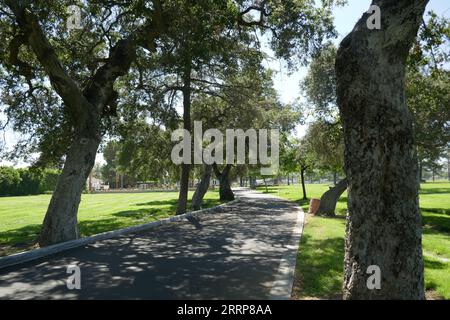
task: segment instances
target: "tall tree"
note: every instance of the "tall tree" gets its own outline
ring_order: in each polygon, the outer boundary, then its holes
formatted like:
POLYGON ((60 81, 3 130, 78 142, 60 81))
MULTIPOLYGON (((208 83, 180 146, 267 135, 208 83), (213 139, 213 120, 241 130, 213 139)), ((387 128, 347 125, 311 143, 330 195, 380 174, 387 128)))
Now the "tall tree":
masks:
POLYGON ((307 171, 312 169, 314 165, 314 160, 311 152, 306 138, 300 139, 289 139, 285 138, 282 144, 280 157, 281 167, 285 171, 289 173, 295 172, 300 174, 300 181, 302 189, 303 201, 308 199, 306 187, 305 175, 307 171))
MULTIPOLYGON (((39 140, 40 151, 50 151, 50 157, 64 157, 64 167, 46 213, 39 239, 42 246, 78 238, 77 213, 84 184, 95 163, 95 157, 104 132, 104 121, 114 114, 118 96, 114 86, 117 79, 127 74, 136 57, 138 46, 154 51, 154 41, 158 36, 164 23, 159 0, 153 1, 147 5, 142 2, 117 4, 106 1, 85 2, 84 6, 89 24, 72 35, 66 29, 68 1, 39 2, 20 0, 5 0, 0 3, 2 15, 2 36, 8 43, 8 48, 2 51, 1 62, 10 80, 3 84, 8 87, 6 101, 10 107, 8 115, 16 121, 16 128, 22 128, 27 116, 17 110, 22 106, 28 104, 27 110, 36 109, 44 120, 31 119, 39 140), (138 19, 144 23, 138 25, 134 22, 138 19), (51 123, 42 123, 48 119, 51 123)), ((49 154, 42 152, 42 159, 49 154)))
POLYGON ((106 163, 106 164, 102 166, 101 171, 104 182, 108 184, 112 188, 116 187, 115 185, 116 181, 116 177, 118 173, 118 154, 120 146, 116 141, 111 141, 107 143, 103 149, 103 157, 106 163))
POLYGON ((342 127, 340 122, 330 123, 323 120, 319 120, 311 124, 307 132, 305 138, 311 157, 314 161, 315 167, 333 173, 334 186, 330 187, 330 189, 322 195, 320 205, 316 215, 323 216, 334 216, 337 203, 340 198, 347 188, 347 180, 345 179, 338 181, 338 175, 343 171, 344 153, 344 145, 342 127))
POLYGON ((345 247, 344 299, 424 299, 424 284, 422 247, 421 243, 422 225, 418 201, 417 160, 415 156, 412 118, 406 104, 405 87, 406 64, 408 56, 422 21, 428 0, 375 0, 371 3, 380 7, 382 15, 380 31, 368 28, 369 13, 364 14, 353 30, 342 42, 338 51, 336 66, 338 104, 344 129, 345 149, 345 168, 349 186, 348 219, 345 247), (381 289, 370 290, 367 284, 371 265, 379 267, 381 272, 381 289))
POLYGON ((170 131, 155 124, 149 124, 142 120, 137 120, 132 123, 124 123, 120 130, 120 134, 117 162, 124 173, 141 181, 161 181, 164 183, 175 180, 175 175, 178 171, 170 159, 171 148, 167 141, 170 141, 170 131))
POLYGON ((312 157, 315 161, 315 167, 325 170, 329 172, 333 173, 334 184, 337 185, 337 176, 342 173, 344 164, 344 145, 342 127, 341 122, 330 123, 319 120, 310 124, 305 137, 308 149, 312 157))
MULTIPOLYGON (((298 56, 301 62, 305 62, 307 58, 315 52, 325 38, 334 35, 331 13, 326 7, 319 8, 313 7, 314 1, 309 0, 269 1, 261 1, 257 3, 246 1, 206 1, 194 3, 176 2, 176 6, 183 14, 173 25, 173 32, 167 32, 168 37, 162 40, 168 40, 165 53, 161 60, 166 68, 166 73, 172 73, 172 79, 179 78, 178 84, 166 86, 164 90, 168 93, 174 90, 181 91, 183 98, 183 126, 186 131, 191 132, 191 102, 193 94, 199 91, 193 87, 200 86, 201 91, 214 94, 218 86, 216 73, 226 73, 233 69, 237 64, 236 52, 242 53, 243 49, 238 47, 243 43, 250 49, 260 49, 259 39, 253 35, 257 29, 272 36, 271 44, 277 55, 290 61, 293 56, 298 56)), ((177 213, 185 213, 187 206, 188 186, 191 166, 183 163, 181 170, 180 192, 177 213)))
POLYGON ((327 44, 314 58, 309 68, 308 73, 301 85, 310 106, 310 110, 316 119, 309 127, 306 138, 311 153, 317 167, 333 173, 334 186, 322 195, 320 205, 316 215, 334 216, 336 208, 337 202, 347 188, 347 180, 344 179, 338 183, 338 175, 343 171, 344 153, 343 132, 338 110, 337 106, 336 87, 336 78, 335 65, 337 50, 333 44, 327 44))
POLYGON ((448 48, 450 39, 450 19, 438 16, 435 12, 429 12, 427 18, 421 25, 416 42, 408 60, 407 89, 408 104, 414 119, 413 124, 416 148, 419 164, 419 181, 423 181, 423 171, 426 163, 435 163, 442 157, 450 140, 450 110, 448 106, 450 102, 450 73, 447 66, 450 61, 450 53, 448 48))
MULTIPOLYGON (((172 6, 175 24, 168 28, 161 42, 161 50, 156 57, 155 63, 161 75, 153 83, 153 90, 161 101, 168 100, 172 109, 178 102, 182 103, 182 119, 181 124, 184 130, 191 133, 192 127, 192 102, 196 95, 203 94, 215 96, 221 87, 223 77, 232 72, 238 67, 239 56, 251 51, 251 54, 259 55, 253 44, 248 32, 239 33, 236 27, 236 3, 211 1, 187 2, 173 1, 172 6)), ((181 166, 180 188, 177 211, 178 215, 186 212, 187 208, 189 181, 192 166, 184 162, 181 166)))
MULTIPOLYGON (((214 97, 203 95, 196 98, 193 105, 193 119, 202 122, 204 130, 215 129, 225 132, 229 129, 240 130, 247 134, 247 130, 270 129, 278 129, 282 132, 291 131, 299 121, 299 113, 294 106, 281 104, 273 85, 272 71, 263 69, 258 61, 253 59, 249 60, 243 58, 240 69, 233 73, 228 75, 221 88, 214 97)), ((225 158, 224 165, 222 169, 217 166, 212 167, 220 183, 221 196, 222 200, 233 200, 234 196, 230 186, 230 175, 242 166, 250 166, 238 164, 235 158, 233 162, 229 162, 225 158)), ((245 159, 248 164, 249 157, 250 143, 255 143, 249 137, 245 137, 245 159)), ((237 147, 236 139, 234 139, 236 151, 237 147)), ((200 183, 199 188, 204 184, 200 183)))
POLYGON ((339 121, 339 112, 337 107, 335 63, 336 59, 337 49, 333 43, 327 43, 313 58, 308 68, 308 71, 305 77, 300 84, 300 88, 303 92, 308 104, 307 110, 310 114, 308 115, 327 123, 334 123, 339 121))

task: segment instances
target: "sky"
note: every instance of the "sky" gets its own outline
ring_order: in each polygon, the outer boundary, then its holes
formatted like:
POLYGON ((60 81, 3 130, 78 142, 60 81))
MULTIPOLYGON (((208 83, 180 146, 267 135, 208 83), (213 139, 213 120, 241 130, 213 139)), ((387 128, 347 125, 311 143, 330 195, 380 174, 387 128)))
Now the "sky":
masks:
MULTIPOLYGON (((335 24, 339 36, 334 41, 337 47, 345 36, 350 33, 355 25, 361 17, 364 12, 368 11, 373 0, 349 0, 347 6, 339 8, 334 8, 335 24)), ((305 76, 307 72, 307 67, 303 67, 297 72, 291 75, 288 75, 287 71, 279 61, 277 61, 270 64, 271 68, 277 71, 277 75, 274 80, 275 87, 283 103, 292 103, 302 95, 301 91, 299 87, 300 82, 305 76)), ((427 8, 427 12, 432 10, 438 13, 438 15, 443 15, 450 18, 450 0, 431 0, 427 8)), ((301 125, 296 128, 296 135, 300 137, 304 135, 308 126, 309 125, 301 125)))
MULTIPOLYGON (((368 10, 373 0, 349 0, 347 6, 334 9, 335 19, 335 25, 340 37, 334 40, 334 41, 337 46, 348 33, 350 33, 353 28, 364 12, 368 10)), ((306 75, 307 68, 302 68, 291 76, 288 76, 286 70, 281 69, 282 64, 278 61, 271 64, 270 67, 279 72, 275 80, 275 86, 280 95, 281 98, 284 103, 290 103, 296 100, 301 94, 299 87, 300 80, 306 75)), ((433 10, 440 15, 444 14, 446 17, 450 17, 450 0, 431 0, 426 11, 433 10)))
MULTIPOLYGON (((299 84, 304 77, 307 71, 305 67, 290 75, 288 73, 283 62, 275 59, 271 59, 266 62, 266 66, 276 71, 276 75, 274 79, 275 88, 279 94, 281 101, 285 103, 291 103, 297 100, 301 95, 299 84)), ((338 8, 334 8, 335 21, 335 25, 339 35, 334 41, 338 47, 341 41, 352 29, 363 13, 369 9, 372 0, 349 0, 345 7, 338 8)), ((438 13, 438 15, 444 15, 450 18, 450 0, 431 0, 426 11, 432 10, 438 13)), ((0 148, 2 141, 6 142, 7 148, 11 148, 17 136, 11 131, 7 131, 0 138, 0 148)), ((296 134, 300 136, 304 135, 307 126, 298 126, 296 134)), ((25 163, 20 163, 14 164, 0 161, 0 165, 13 165, 18 167, 22 167, 28 165, 25 163)), ((97 157, 97 163, 103 163, 103 158, 100 153, 97 157)), ((265 50, 269 56, 273 56, 272 52, 266 48, 265 50)), ((0 121, 5 119, 0 113, 0 121)))

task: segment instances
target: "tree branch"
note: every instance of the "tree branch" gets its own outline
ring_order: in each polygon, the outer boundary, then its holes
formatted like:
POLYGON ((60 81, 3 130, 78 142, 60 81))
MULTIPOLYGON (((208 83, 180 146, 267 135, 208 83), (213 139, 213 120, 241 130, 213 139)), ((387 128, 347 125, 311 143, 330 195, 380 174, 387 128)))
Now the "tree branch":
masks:
POLYGON ((48 75, 53 86, 57 92, 61 97, 68 108, 70 114, 76 121, 79 115, 82 111, 82 106, 89 105, 77 83, 72 79, 64 69, 53 48, 44 34, 39 24, 37 17, 26 8, 22 6, 20 1, 12 0, 5 0, 5 2, 14 14, 19 27, 23 35, 35 54, 38 60, 41 64, 48 75))
POLYGON ((71 78, 63 67, 53 48, 41 28, 37 17, 27 7, 27 2, 12 0, 5 0, 6 5, 10 8, 14 15, 15 19, 26 42, 31 48, 50 79, 52 85, 63 100, 68 111, 75 123, 79 123, 87 109, 100 115, 106 105, 114 105, 117 95, 112 88, 117 78, 126 74, 136 57, 136 49, 138 44, 148 49, 155 49, 153 45, 155 40, 159 36, 162 24, 162 8, 160 0, 154 0, 155 13, 153 18, 156 22, 157 28, 153 27, 153 21, 147 24, 144 28, 125 39, 121 40, 110 50, 110 54, 106 62, 92 77, 84 90, 79 87, 78 83, 71 78))

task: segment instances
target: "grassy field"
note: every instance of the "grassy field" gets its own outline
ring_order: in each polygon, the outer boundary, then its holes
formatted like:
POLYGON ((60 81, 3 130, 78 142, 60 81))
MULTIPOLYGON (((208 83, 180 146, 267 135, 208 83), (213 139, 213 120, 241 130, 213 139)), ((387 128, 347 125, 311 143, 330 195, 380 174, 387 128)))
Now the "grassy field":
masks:
MULTIPOLYGON (((330 299, 339 298, 341 294, 343 271, 345 222, 347 195, 344 194, 337 206, 338 216, 334 218, 308 217, 303 238, 301 244, 297 265, 294 298, 303 299, 330 299)), ((425 270, 426 286, 429 296, 436 298, 443 298, 450 299, 450 183, 429 183, 422 186, 420 199, 424 226, 423 245, 425 261, 425 270)), ((269 189, 269 193, 297 202, 307 211, 309 203, 301 200, 301 191, 300 186, 273 187, 269 189)), ((327 189, 327 185, 308 185, 307 189, 309 198, 319 198, 327 189)))
MULTIPOLYGON (((104 232, 159 220, 174 215, 177 205, 178 193, 174 192, 158 193, 114 194, 83 194, 78 216, 81 236, 88 236, 104 232)), ((19 252, 32 248, 33 242, 37 236, 51 196, 46 194, 37 196, 17 197, 0 197, 0 256, 19 252)), ((208 192, 205 198, 204 207, 210 207, 220 204, 218 192, 208 192)))

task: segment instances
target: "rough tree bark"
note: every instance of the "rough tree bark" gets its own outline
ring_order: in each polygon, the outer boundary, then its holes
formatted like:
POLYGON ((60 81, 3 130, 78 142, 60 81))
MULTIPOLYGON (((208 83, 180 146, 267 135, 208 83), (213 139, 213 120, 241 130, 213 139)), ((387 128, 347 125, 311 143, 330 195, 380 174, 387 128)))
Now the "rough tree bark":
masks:
MULTIPOLYGON (((88 86, 82 91, 77 82, 71 78, 63 67, 53 48, 44 33, 36 16, 22 2, 9 0, 5 2, 14 14, 17 23, 26 40, 25 44, 29 46, 49 77, 52 86, 62 99, 71 121, 74 129, 74 135, 66 159, 62 173, 58 179, 57 185, 48 208, 38 240, 41 247, 78 238, 77 212, 83 188, 95 162, 95 158, 101 138, 101 125, 102 115, 106 107, 116 104, 117 94, 114 90, 113 85, 117 78, 126 74, 135 58, 137 45, 141 41, 136 34, 124 40, 120 40, 110 53, 109 57, 103 66, 99 68, 90 80, 88 86)), ((145 33, 148 38, 156 38, 158 33, 145 33)), ((153 41, 146 39, 147 44, 153 41)))
POLYGON ((335 216, 336 206, 339 199, 347 188, 347 181, 345 178, 332 188, 322 195, 320 205, 316 215, 321 216, 335 216))
POLYGON ((376 0, 372 3, 380 7, 382 16, 381 30, 370 30, 367 26, 368 14, 364 14, 353 30, 342 42, 339 49, 336 63, 338 104, 343 122, 345 142, 345 167, 349 186, 348 219, 346 235, 344 294, 344 299, 424 299, 424 288, 423 261, 421 241, 422 229, 421 216, 418 203, 417 164, 414 149, 412 118, 407 108, 405 96, 405 64, 411 47, 417 34, 428 0, 376 0), (367 284, 369 276, 367 272, 370 266, 378 266, 381 271, 381 290, 369 290, 367 284))
POLYGON ((217 165, 218 164, 213 164, 213 166, 212 166, 216 176, 219 181, 219 188, 220 200, 223 201, 231 201, 235 200, 235 197, 230 185, 229 176, 232 166, 233 165, 226 165, 223 171, 221 173, 220 171, 217 165))
POLYGON ((95 159, 100 140, 96 137, 91 139, 77 137, 74 140, 66 157, 66 161, 62 172, 59 178, 44 219, 40 234, 38 239, 40 246, 45 246, 78 238, 79 236, 77 218, 78 207, 81 199, 81 193, 88 177, 95 163, 95 159))
POLYGON ((202 205, 203 199, 209 188, 212 172, 212 166, 208 165, 204 165, 204 169, 199 183, 193 196, 192 200, 192 204, 191 206, 194 211, 200 210, 202 205))
MULTIPOLYGON (((183 80, 183 121, 184 129, 191 133, 191 63, 190 61, 186 63, 186 67, 184 71, 183 80)), ((180 189, 178 201, 177 211, 177 215, 181 215, 187 212, 188 197, 189 187, 189 181, 191 165, 187 164, 182 164, 181 168, 180 189)))

